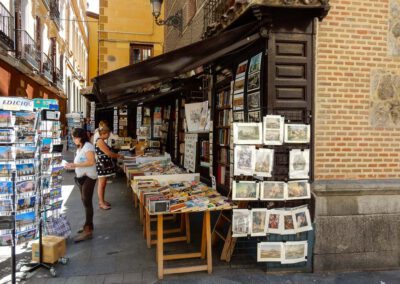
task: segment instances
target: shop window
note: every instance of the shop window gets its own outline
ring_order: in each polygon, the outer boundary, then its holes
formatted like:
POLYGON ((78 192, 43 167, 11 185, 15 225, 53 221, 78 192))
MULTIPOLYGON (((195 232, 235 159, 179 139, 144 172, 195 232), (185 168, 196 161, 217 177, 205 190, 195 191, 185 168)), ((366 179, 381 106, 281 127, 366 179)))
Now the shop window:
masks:
POLYGON ((152 57, 153 55, 153 46, 151 45, 145 45, 131 44, 130 47, 130 64, 135 64, 142 61, 146 60, 152 57))

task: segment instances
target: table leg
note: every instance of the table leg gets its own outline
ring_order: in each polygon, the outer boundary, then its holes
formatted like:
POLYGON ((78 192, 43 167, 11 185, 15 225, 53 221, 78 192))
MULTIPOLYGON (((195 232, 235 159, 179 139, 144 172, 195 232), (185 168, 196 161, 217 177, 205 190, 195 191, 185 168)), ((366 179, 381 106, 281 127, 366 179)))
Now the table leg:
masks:
POLYGON ((157 253, 158 273, 158 277, 159 279, 163 279, 163 274, 164 270, 163 265, 163 221, 163 215, 161 214, 157 216, 157 253))
POLYGON ((206 225, 206 234, 207 252, 207 269, 209 274, 213 273, 212 272, 212 256, 211 237, 211 230, 210 215, 210 211, 206 211, 205 213, 206 225))
POLYGON ((206 256, 206 215, 204 212, 203 217, 202 233, 201 250, 201 257, 203 260, 206 256))
POLYGON ((191 238, 190 223, 189 214, 187 213, 183 214, 185 215, 185 221, 186 233, 187 243, 190 243, 191 242, 191 238))
POLYGON ((146 226, 146 235, 147 247, 150 248, 151 248, 151 218, 147 211, 146 212, 145 222, 146 226))

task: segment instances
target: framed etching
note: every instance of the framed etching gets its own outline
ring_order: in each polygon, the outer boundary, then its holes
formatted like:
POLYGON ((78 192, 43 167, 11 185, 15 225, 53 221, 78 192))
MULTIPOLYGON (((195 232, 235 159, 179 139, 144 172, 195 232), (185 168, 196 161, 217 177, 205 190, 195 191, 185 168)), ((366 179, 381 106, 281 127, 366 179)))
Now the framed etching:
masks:
POLYGON ((245 78, 244 76, 240 77, 236 77, 234 84, 233 91, 234 94, 241 93, 243 93, 244 92, 245 78))
POLYGON ((250 210, 244 209, 233 209, 232 218, 232 236, 235 237, 246 237, 250 232, 250 210))
POLYGON ((252 57, 251 56, 249 67, 249 72, 247 73, 251 74, 257 72, 259 72, 261 69, 261 67, 262 53, 258 53, 258 54, 252 57))
POLYGON ((252 209, 251 212, 251 236, 264 236, 266 235, 267 225, 266 221, 267 219, 267 209, 263 208, 258 208, 256 209, 252 209))
POLYGON ((311 220, 309 211, 307 207, 305 206, 304 206, 299 208, 292 211, 293 218, 294 222, 294 228, 296 233, 298 233, 312 230, 311 220))
POLYGON ((281 242, 262 242, 257 244, 257 261, 260 262, 281 262, 283 258, 282 254, 283 252, 283 243, 281 242))
POLYGON ((283 116, 275 115, 268 115, 263 118, 263 140, 265 145, 281 145, 283 144, 284 136, 284 118, 283 116))
POLYGON ((255 170, 254 172, 256 176, 267 177, 271 177, 272 175, 273 163, 274 154, 274 150, 261 148, 256 150, 255 159, 255 170))
POLYGON ((261 115, 260 110, 256 110, 258 111, 249 111, 248 114, 248 122, 261 122, 261 115))
POLYGON ((301 180, 297 181, 289 181, 287 184, 287 194, 286 199, 289 200, 306 199, 310 199, 311 197, 310 189, 310 185, 307 180, 301 180))
POLYGON ((233 133, 234 143, 237 144, 262 144, 262 124, 260 123, 233 123, 233 133))
POLYGON ((242 62, 238 65, 236 72, 236 78, 242 76, 244 77, 245 74, 247 69, 248 62, 247 60, 242 62))
POLYGON ((234 174, 235 176, 240 175, 248 175, 252 176, 254 171, 255 159, 255 146, 249 146, 239 145, 234 147, 234 174))
POLYGON ((260 72, 258 72, 256 73, 250 74, 248 77, 248 83, 247 90, 248 92, 259 89, 260 87, 260 72))
POLYGON ((296 241, 292 242, 287 242, 285 243, 283 249, 284 251, 283 255, 282 264, 290 264, 294 263, 305 262, 306 260, 308 249, 308 245, 307 241, 296 241))
POLYGON ((236 122, 244 122, 244 112, 242 111, 234 111, 233 114, 233 121, 236 122))
POLYGON ((243 93, 233 94, 233 110, 243 110, 244 106, 244 95, 243 93))
POLYGON ((282 232, 283 228, 283 218, 281 217, 280 210, 269 210, 267 216, 267 223, 268 221, 267 228, 267 233, 278 234, 279 234, 282 232))
POLYGON ((265 182, 261 183, 260 190, 260 199, 263 200, 278 201, 285 200, 286 198, 286 190, 287 184, 283 182, 269 181, 263 181, 265 182))
POLYGON ((289 158, 289 178, 292 179, 308 179, 309 177, 309 166, 310 156, 309 149, 299 150, 301 149, 295 149, 290 151, 289 158))
POLYGON ((259 109, 260 107, 260 93, 258 90, 257 92, 249 93, 248 92, 247 98, 247 102, 248 110, 259 109))
POLYGON ((232 187, 232 199, 235 200, 258 200, 259 196, 259 185, 257 182, 253 181, 241 181, 237 182, 233 182, 232 187))
POLYGON ((310 125, 302 124, 285 124, 285 143, 309 143, 310 141, 310 125))

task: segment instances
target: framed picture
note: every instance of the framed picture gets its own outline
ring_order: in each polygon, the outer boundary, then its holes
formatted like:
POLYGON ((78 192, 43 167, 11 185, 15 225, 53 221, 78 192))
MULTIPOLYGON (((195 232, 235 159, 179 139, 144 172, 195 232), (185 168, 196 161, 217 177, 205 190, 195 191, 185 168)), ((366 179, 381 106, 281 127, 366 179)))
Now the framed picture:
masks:
POLYGON ((148 138, 150 135, 150 130, 149 132, 150 128, 148 127, 143 126, 139 128, 138 136, 143 137, 144 137, 148 138))
POLYGON ((239 93, 243 93, 244 91, 245 80, 245 76, 240 76, 242 77, 236 77, 234 84, 233 91, 234 94, 239 93))
POLYGON ((235 237, 246 237, 250 232, 250 210, 244 209, 233 209, 232 218, 232 236, 235 237))
POLYGON ((255 73, 251 74, 248 77, 248 82, 247 91, 249 92, 253 90, 256 90, 260 88, 260 72, 255 73))
POLYGON ((282 232, 283 228, 283 219, 281 214, 279 213, 282 211, 278 210, 269 210, 267 216, 267 223, 268 221, 267 228, 267 233, 278 234, 279 234, 282 232))
POLYGON ((290 150, 289 157, 289 178, 292 179, 308 179, 309 177, 309 166, 310 156, 309 149, 299 150, 301 149, 293 149, 295 150, 290 150))
POLYGON ((251 56, 249 67, 249 72, 247 73, 251 74, 257 72, 259 72, 261 68, 262 52, 256 55, 252 57, 251 56))
POLYGON ((154 148, 159 148, 160 146, 160 141, 150 140, 149 143, 149 147, 154 148))
POLYGON ((234 111, 233 114, 233 121, 236 122, 244 122, 244 112, 242 111, 234 111))
POLYGON ((294 221, 293 215, 291 211, 285 211, 282 213, 283 219, 283 229, 281 233, 282 235, 295 234, 294 221))
POLYGON ((287 194, 286 199, 289 200, 306 199, 310 199, 311 197, 310 189, 310 185, 307 180, 301 180, 297 181, 289 181, 287 184, 287 194))
POLYGON ((262 124, 260 123, 233 123, 233 131, 234 143, 237 144, 262 144, 262 124))
POLYGON ((255 146, 246 146, 242 145, 244 146, 235 146, 234 151, 234 174, 235 176, 240 175, 248 175, 252 176, 254 171, 255 159, 255 146))
POLYGON ((258 90, 257 92, 249 93, 248 92, 247 98, 247 102, 248 110, 257 109, 261 108, 260 107, 260 93, 258 90))
POLYGON ((232 199, 235 200, 258 200, 259 196, 259 185, 257 182, 253 181, 242 181, 236 182, 234 181, 232 185, 232 199))
POLYGON ((158 138, 161 137, 161 129, 162 125, 153 125, 153 136, 154 138, 158 138))
POLYGON ((295 241, 293 242, 286 242, 284 245, 284 256, 283 254, 282 264, 290 264, 294 263, 305 262, 306 260, 308 249, 308 245, 307 241, 295 241))
POLYGON ((309 211, 307 207, 301 207, 301 208, 293 210, 292 212, 294 223, 294 228, 296 233, 298 233, 312 230, 311 220, 309 211))
POLYGON ((252 111, 248 112, 248 122, 257 122, 255 123, 261 122, 261 115, 260 110, 256 111, 252 111))
POLYGON ((150 108, 146 107, 142 110, 144 110, 144 114, 142 115, 146 116, 150 116, 151 114, 150 108))
POLYGON ((285 200, 286 196, 285 195, 287 185, 283 182, 269 181, 265 181, 261 183, 260 194, 260 199, 263 200, 268 200, 275 201, 285 200))
POLYGON ((236 72, 236 78, 240 76, 243 76, 243 78, 247 69, 248 62, 247 60, 242 62, 238 65, 236 72))
POLYGON ((260 262, 281 262, 283 258, 282 254, 283 252, 283 243, 281 242, 262 242, 257 244, 257 261, 260 262))
POLYGON ((251 212, 251 236, 265 236, 266 234, 267 228, 266 224, 267 216, 267 209, 265 208, 258 208, 256 209, 252 209, 251 212))
POLYGON ((267 145, 281 145, 283 144, 284 126, 284 117, 277 115, 268 115, 263 118, 263 136, 264 144, 267 145))
POLYGON ((302 124, 285 124, 285 143, 309 143, 310 141, 310 125, 302 124))
POLYGON ((233 94, 233 110, 243 110, 244 106, 244 95, 243 93, 233 94))
POLYGON ((254 172, 256 176, 267 177, 271 177, 272 175, 273 164, 274 150, 261 148, 256 150, 255 159, 255 170, 254 172))

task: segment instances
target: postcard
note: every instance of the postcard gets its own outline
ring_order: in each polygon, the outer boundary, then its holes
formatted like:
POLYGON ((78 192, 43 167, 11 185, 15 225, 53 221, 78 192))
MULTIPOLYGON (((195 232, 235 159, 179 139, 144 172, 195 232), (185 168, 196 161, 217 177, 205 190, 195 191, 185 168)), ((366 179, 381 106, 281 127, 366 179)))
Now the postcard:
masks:
POLYGON ((35 143, 35 140, 36 132, 34 129, 26 128, 20 128, 16 130, 15 138, 17 143, 35 143))
POLYGON ((265 145, 281 145, 283 144, 284 136, 284 117, 277 115, 268 115, 263 118, 263 140, 265 145))
POLYGON ((249 233, 250 235, 250 210, 244 209, 233 209, 232 218, 232 236, 235 237, 246 237, 249 233))
POLYGON ((242 181, 236 182, 234 181, 232 185, 232 199, 235 200, 258 200, 259 196, 259 185, 257 182, 253 181, 242 181))
POLYGON ((59 201, 54 202, 50 204, 50 208, 51 206, 50 210, 54 210, 61 209, 63 200, 59 200, 59 201))
POLYGON ((17 176, 25 176, 34 175, 35 173, 34 164, 32 163, 30 164, 17 164, 16 166, 17 176))
POLYGON ((4 235, 0 235, 0 246, 12 246, 12 236, 11 234, 8 234, 4 235))
POLYGON ((289 157, 289 178, 292 179, 308 179, 309 177, 309 172, 310 154, 309 149, 299 150, 301 149, 292 149, 294 150, 290 150, 289 157))
POLYGON ((34 208, 36 200, 36 196, 30 196, 32 197, 22 198, 17 200, 17 209, 18 211, 23 210, 29 209, 30 208, 34 208))
POLYGON ((262 123, 233 123, 233 129, 234 143, 237 144, 262 144, 262 123))
POLYGON ((42 143, 40 147, 41 153, 50 153, 51 150, 52 140, 51 138, 43 138, 42 141, 42 143))
POLYGON ((257 92, 249 93, 248 92, 247 98, 247 102, 248 110, 257 109, 261 108, 260 107, 260 93, 258 90, 257 92))
POLYGON ((5 213, 2 211, 13 211, 13 204, 11 199, 0 199, 0 212, 3 213, 5 213))
POLYGON ((6 127, 11 127, 13 126, 12 121, 12 116, 10 111, 0 110, 0 126, 1 128, 6 127))
POLYGON ((16 237, 17 241, 17 244, 22 244, 22 243, 30 241, 34 239, 36 235, 36 227, 35 229, 31 229, 26 231, 17 233, 16 237))
POLYGON ((294 220, 293 215, 291 210, 287 210, 289 211, 284 211, 282 212, 283 220, 283 229, 281 233, 283 235, 295 234, 296 233, 294 225, 294 220))
POLYGON ((13 149, 11 146, 0 146, 0 161, 5 161, 3 162, 14 160, 13 149))
POLYGON ((312 230, 312 227, 310 215, 309 211, 307 207, 301 207, 303 208, 296 209, 292 211, 293 218, 294 222, 294 228, 296 233, 298 233, 312 230))
POLYGON ((7 143, 13 143, 15 141, 15 137, 14 132, 12 129, 0 129, 0 144, 7 143))
POLYGON ((24 181, 18 182, 16 184, 16 191, 18 194, 22 194, 35 191, 35 187, 36 183, 34 180, 26 180, 28 181, 24 181))
POLYGON ((280 210, 269 210, 267 216, 267 223, 268 221, 267 228, 267 233, 278 234, 279 234, 282 232, 283 228, 283 220, 280 210))
POLYGON ((255 146, 235 146, 234 151, 234 174, 235 176, 240 175, 248 175, 252 176, 254 171, 255 161, 255 146))
POLYGON ((260 195, 260 199, 263 200, 269 200, 274 201, 274 200, 278 201, 285 200, 286 185, 287 184, 283 182, 271 181, 265 181, 261 184, 260 195))
POLYGON ((254 73, 248 76, 248 84, 247 91, 249 92, 253 90, 256 90, 260 88, 260 72, 256 72, 258 73, 254 73))
POLYGON ((281 262, 283 259, 283 255, 282 257, 283 251, 283 243, 281 242, 262 242, 257 244, 257 261, 260 262, 281 262))
POLYGON ((261 148, 256 150, 255 159, 255 168, 254 172, 256 176, 265 177, 271 177, 272 175, 273 166, 274 160, 274 150, 270 149, 261 148))
POLYGON ((245 77, 243 76, 241 77, 236 77, 233 88, 233 93, 235 94, 239 93, 243 93, 244 91, 245 81, 245 77))
POLYGON ((262 69, 261 68, 262 52, 256 55, 252 57, 251 56, 249 67, 249 74, 256 73, 254 72, 258 72, 262 69))
POLYGON ((284 245, 284 255, 282 260, 282 264, 289 264, 303 262, 308 261, 306 260, 308 249, 308 245, 307 241, 295 241, 293 242, 286 242, 284 245))
POLYGON ((243 110, 244 108, 244 95, 243 93, 233 94, 233 110, 243 110))
POLYGON ((302 124, 285 124, 285 143, 309 143, 310 141, 310 125, 302 124))
POLYGON ((236 77, 243 76, 245 75, 247 68, 248 62, 247 60, 242 62, 238 65, 236 72, 236 77))
POLYGON ((234 111, 233 114, 233 121, 236 122, 244 122, 244 112, 242 111, 234 111))
POLYGON ((31 225, 35 222, 36 216, 35 211, 30 211, 32 212, 17 213, 16 216, 16 226, 20 228, 23 227, 31 225))
POLYGON ((306 180, 300 180, 298 181, 289 181, 287 184, 287 194, 286 198, 287 200, 306 199, 310 199, 311 197, 310 189, 310 185, 308 181, 306 180))
POLYGON ((12 169, 11 164, 0 164, 0 177, 11 177, 11 173, 12 169))
POLYGON ((13 192, 13 183, 10 181, 0 181, 0 195, 5 195, 12 194, 13 192))
POLYGON ((18 159, 35 159, 36 147, 32 146, 28 146, 22 147, 17 146, 16 148, 15 146, 15 158, 18 159))
POLYGON ((15 126, 34 129, 36 124, 36 120, 37 116, 35 112, 16 112, 15 115, 15 126))
POLYGON ((267 217, 267 209, 265 208, 257 208, 251 210, 251 236, 265 236, 267 231, 267 221, 266 223, 267 217))
POLYGON ((248 122, 261 122, 261 111, 259 110, 257 111, 249 111, 248 114, 248 122))

